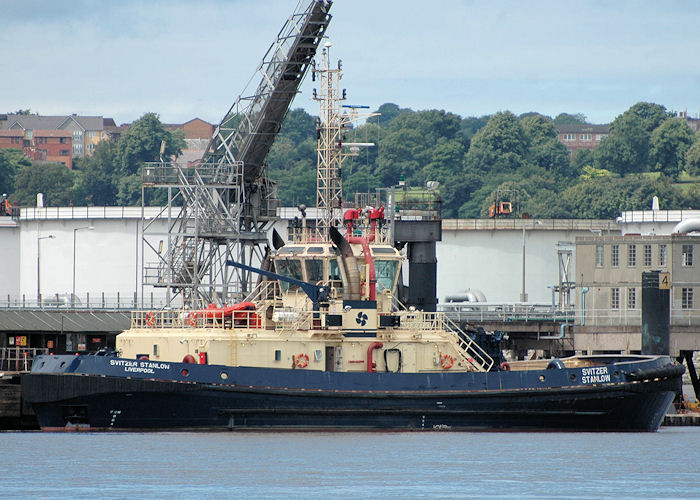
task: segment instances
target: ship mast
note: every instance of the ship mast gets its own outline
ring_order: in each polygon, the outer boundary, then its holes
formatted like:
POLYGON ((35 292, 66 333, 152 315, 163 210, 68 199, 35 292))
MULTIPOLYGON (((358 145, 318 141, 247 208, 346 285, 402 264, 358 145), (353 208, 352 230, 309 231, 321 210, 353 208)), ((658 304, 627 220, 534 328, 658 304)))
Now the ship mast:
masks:
POLYGON ((318 138, 317 151, 317 189, 316 204, 318 212, 317 221, 317 233, 322 241, 329 241, 329 227, 339 227, 342 223, 343 204, 342 183, 342 166, 346 157, 358 155, 360 147, 374 146, 374 143, 344 143, 344 131, 352 127, 352 122, 378 115, 380 113, 359 113, 358 109, 367 109, 369 106, 351 106, 342 104, 346 99, 346 89, 340 90, 339 83, 342 78, 342 61, 338 60, 336 68, 330 66, 330 56, 331 42, 326 42, 322 50, 321 63, 313 65, 312 73, 314 80, 319 79, 319 91, 313 90, 313 99, 319 102, 319 119, 317 127, 318 138))

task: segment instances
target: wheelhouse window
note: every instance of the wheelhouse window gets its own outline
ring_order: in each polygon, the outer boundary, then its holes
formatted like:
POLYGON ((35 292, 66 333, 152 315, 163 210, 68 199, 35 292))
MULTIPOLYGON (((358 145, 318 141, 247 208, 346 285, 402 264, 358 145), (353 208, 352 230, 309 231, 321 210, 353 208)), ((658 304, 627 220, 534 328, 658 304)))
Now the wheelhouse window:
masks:
POLYGON ((331 259, 329 263, 329 280, 340 281, 342 278, 338 261, 338 259, 331 259))
POLYGON ((304 262, 306 270, 306 281, 312 283, 317 283, 323 280, 324 273, 323 272, 324 264, 323 260, 317 259, 306 259, 304 262))
MULTIPOLYGON (((275 263, 276 272, 283 276, 299 280, 303 280, 303 275, 301 261, 298 259, 277 259, 275 263)), ((282 281, 280 281, 280 286, 283 292, 285 292, 290 289, 290 283, 282 281)))
POLYGON ((395 283, 398 270, 399 261, 395 260, 375 260, 374 264, 377 282, 377 291, 380 291, 384 289, 393 290, 394 283, 395 283))

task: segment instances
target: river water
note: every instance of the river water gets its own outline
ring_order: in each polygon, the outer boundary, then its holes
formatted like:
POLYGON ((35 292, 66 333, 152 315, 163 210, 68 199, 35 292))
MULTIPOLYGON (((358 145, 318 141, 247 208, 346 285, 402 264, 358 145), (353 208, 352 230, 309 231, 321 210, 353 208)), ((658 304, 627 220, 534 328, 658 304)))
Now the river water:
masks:
POLYGON ((111 498, 265 498, 579 498, 583 499, 604 498, 700 498, 700 427, 672 427, 653 433, 466 433, 460 432, 286 433, 0 433, 0 499, 111 498))

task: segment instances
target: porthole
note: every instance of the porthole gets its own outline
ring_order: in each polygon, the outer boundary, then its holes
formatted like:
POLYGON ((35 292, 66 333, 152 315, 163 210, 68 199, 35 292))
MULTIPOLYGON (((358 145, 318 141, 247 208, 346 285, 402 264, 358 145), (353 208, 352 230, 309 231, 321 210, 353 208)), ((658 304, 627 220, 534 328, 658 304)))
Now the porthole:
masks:
POLYGON ((223 380, 227 380, 228 378, 228 374, 225 372, 221 372, 220 374, 220 378, 223 380))
POLYGON ((569 377, 572 382, 576 380, 576 374, 573 373, 569 375, 571 376, 569 377))
POLYGON ((615 378, 619 378, 620 376, 620 375, 619 371, 614 371, 614 373, 613 374, 615 378))
POLYGON ((189 374, 189 370, 187 369, 182 369, 181 371, 181 375, 185 377, 187 377, 189 374))
POLYGON ((544 375, 540 375, 539 378, 540 382, 544 382, 545 381, 545 377, 544 375))

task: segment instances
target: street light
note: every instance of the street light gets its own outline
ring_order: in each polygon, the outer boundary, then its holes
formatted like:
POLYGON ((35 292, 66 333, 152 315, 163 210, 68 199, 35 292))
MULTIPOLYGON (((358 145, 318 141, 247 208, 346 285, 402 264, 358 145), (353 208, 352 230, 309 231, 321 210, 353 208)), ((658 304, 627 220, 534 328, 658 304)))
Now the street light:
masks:
POLYGON ((527 227, 533 227, 537 225, 541 225, 541 221, 535 221, 532 223, 523 223, 522 228, 522 289, 520 297, 520 302, 523 303, 528 301, 528 296, 526 292, 526 244, 525 233, 527 227))
POLYGON ((86 226, 73 229, 73 262, 72 285, 71 306, 74 306, 75 296, 76 259, 76 235, 77 231, 84 230, 92 230, 96 229, 92 226, 86 226))
POLYGON ((44 239, 53 239, 56 237, 50 233, 49 235, 41 237, 37 237, 37 300, 38 306, 41 306, 41 298, 40 277, 40 241, 44 239))

